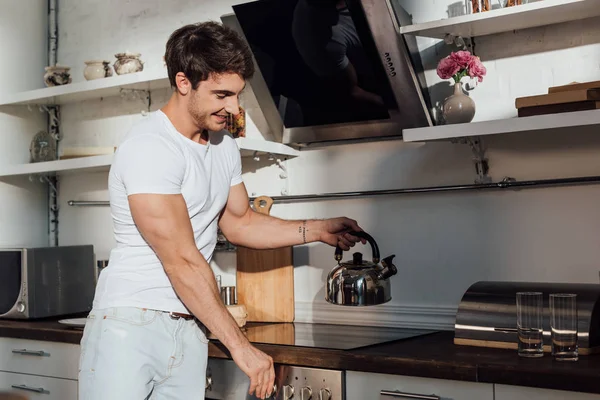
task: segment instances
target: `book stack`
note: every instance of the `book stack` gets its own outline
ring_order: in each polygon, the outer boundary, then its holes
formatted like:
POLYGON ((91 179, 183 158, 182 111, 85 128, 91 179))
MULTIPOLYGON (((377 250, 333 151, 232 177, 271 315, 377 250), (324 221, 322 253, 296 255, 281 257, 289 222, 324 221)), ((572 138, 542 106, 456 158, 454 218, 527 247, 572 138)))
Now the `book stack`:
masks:
POLYGON ((518 111, 518 116, 523 117, 539 115, 600 109, 600 81, 580 83, 573 83, 562 86, 550 87, 547 94, 517 98, 515 104, 518 111))

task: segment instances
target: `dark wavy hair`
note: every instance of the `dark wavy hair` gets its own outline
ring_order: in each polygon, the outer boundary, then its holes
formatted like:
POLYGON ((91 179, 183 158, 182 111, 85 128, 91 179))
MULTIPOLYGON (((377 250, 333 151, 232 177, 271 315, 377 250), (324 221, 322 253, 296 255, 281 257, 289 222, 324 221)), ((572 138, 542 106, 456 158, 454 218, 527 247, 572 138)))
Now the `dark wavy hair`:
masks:
POLYGON ((172 33, 166 44, 165 61, 171 86, 176 88, 176 73, 183 72, 196 90, 200 82, 208 79, 211 74, 233 73, 237 74, 244 80, 250 79, 254 73, 254 65, 251 52, 245 40, 234 30, 216 22, 205 22, 183 26, 172 33))

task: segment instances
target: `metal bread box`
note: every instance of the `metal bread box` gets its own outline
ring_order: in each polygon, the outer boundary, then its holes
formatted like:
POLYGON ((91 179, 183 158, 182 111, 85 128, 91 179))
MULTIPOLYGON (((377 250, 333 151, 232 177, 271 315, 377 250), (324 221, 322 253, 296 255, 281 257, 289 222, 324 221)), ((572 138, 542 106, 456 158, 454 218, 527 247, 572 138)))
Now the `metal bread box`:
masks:
POLYGON ((459 305, 456 318, 454 344, 463 345, 512 349, 517 349, 516 318, 516 293, 524 291, 542 292, 544 301, 543 320, 544 352, 550 352, 550 322, 549 295, 553 293, 577 293, 578 335, 579 355, 585 355, 600 352, 600 284, 556 283, 526 282, 504 282, 482 281, 474 284, 465 292, 459 305))

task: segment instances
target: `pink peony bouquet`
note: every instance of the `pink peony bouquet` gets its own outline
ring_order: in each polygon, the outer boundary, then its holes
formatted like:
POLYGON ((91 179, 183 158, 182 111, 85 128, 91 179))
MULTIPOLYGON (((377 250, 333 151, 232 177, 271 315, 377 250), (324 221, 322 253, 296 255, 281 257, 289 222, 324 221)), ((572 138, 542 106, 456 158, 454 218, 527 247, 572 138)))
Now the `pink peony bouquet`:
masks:
POLYGON ((448 56, 440 61, 437 68, 437 73, 440 78, 445 79, 454 78, 455 83, 459 83, 463 77, 468 76, 472 78, 476 78, 481 83, 487 72, 479 57, 473 55, 468 51, 459 51, 457 52, 453 52, 448 56))

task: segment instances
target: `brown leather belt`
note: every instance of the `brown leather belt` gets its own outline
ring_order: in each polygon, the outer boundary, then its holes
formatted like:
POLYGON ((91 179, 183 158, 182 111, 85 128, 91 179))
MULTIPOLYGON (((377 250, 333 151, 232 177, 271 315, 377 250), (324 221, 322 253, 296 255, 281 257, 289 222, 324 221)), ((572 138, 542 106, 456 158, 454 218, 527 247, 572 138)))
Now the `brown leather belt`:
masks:
POLYGON ((176 320, 181 318, 185 320, 190 320, 195 318, 193 315, 182 313, 173 312, 169 312, 170 319, 171 318, 176 320))

